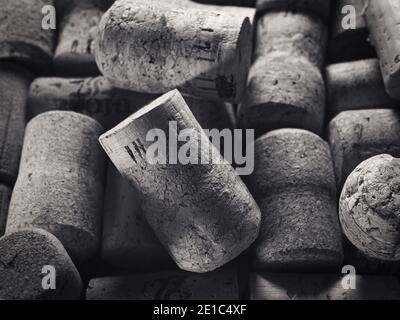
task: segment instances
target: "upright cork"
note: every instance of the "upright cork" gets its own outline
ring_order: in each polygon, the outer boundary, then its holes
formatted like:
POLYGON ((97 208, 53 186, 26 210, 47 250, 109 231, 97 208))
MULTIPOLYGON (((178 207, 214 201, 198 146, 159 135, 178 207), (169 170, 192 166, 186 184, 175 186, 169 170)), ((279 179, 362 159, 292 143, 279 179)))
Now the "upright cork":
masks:
POLYGON ((52 111, 40 115, 31 120, 27 126, 21 160, 20 170, 11 199, 6 235, 24 228, 37 227, 52 233, 60 240, 73 260, 78 264, 90 258, 97 252, 100 243, 101 219, 103 195, 104 156, 97 140, 103 129, 96 121, 86 116, 72 112, 58 111, 52 111))
POLYGON ((75 3, 70 5, 66 13, 61 20, 60 29, 59 42, 56 48, 54 56, 54 63, 55 73, 60 76, 67 76, 80 77, 98 75, 99 71, 96 64, 94 54, 94 44, 98 31, 98 27, 103 11, 98 8, 89 1, 84 1, 75 3))
POLYGON ((209 100, 240 101, 245 91, 247 76, 251 60, 252 32, 251 24, 248 18, 227 13, 204 10, 193 7, 180 8, 166 2, 137 0, 117 0, 102 18, 95 52, 97 65, 102 73, 115 86, 140 92, 153 93, 164 93, 176 88, 180 89, 182 93, 199 97, 209 100))
POLYGON ((262 14, 263 13, 271 11, 282 11, 303 12, 307 14, 311 14, 316 15, 320 17, 325 21, 329 21, 330 17, 330 11, 331 1, 329 0, 272 0, 256 0, 257 11, 262 14))
POLYGON ((92 279, 89 284, 86 293, 86 300, 239 300, 239 289, 237 276, 237 272, 230 270, 222 270, 201 275, 184 272, 166 272, 142 275, 118 277, 111 277, 92 279))
POLYGON ((327 90, 328 112, 329 116, 332 117, 338 114, 342 111, 361 109, 388 108, 396 108, 400 103, 392 98, 386 93, 379 67, 379 62, 376 58, 363 60, 333 64, 326 67, 325 78, 327 90))
POLYGON ((369 257, 382 260, 396 261, 400 261, 400 246, 398 240, 400 236, 399 192, 400 186, 400 159, 387 154, 382 154, 370 158, 360 163, 347 179, 342 191, 339 204, 339 215, 341 224, 345 235, 362 253, 369 257))
POLYGON ((396 99, 400 99, 400 38, 398 35, 400 31, 400 2, 396 0, 369 0, 366 12, 366 17, 372 43, 376 50, 379 58, 381 70, 387 93, 396 99))
POLYGON ((110 129, 130 115, 156 98, 156 95, 144 94, 113 87, 108 80, 101 76, 97 77, 79 78, 60 78, 56 77, 42 78, 38 78, 33 81, 29 90, 28 105, 28 120, 39 114, 49 111, 57 110, 74 111, 90 116, 96 120, 107 129, 110 129))
POLYGON ((7 186, 1 183, 0 184, 0 236, 3 236, 5 231, 7 220, 9 205, 10 200, 11 196, 11 189, 7 186))
POLYGON ((322 274, 312 274, 308 275, 302 274, 282 274, 254 273, 250 275, 250 299, 253 300, 400 300, 400 286, 396 277, 388 276, 365 276, 355 275, 355 288, 345 289, 352 283, 346 279, 346 275, 322 274))
POLYGON ((0 238, 0 299, 11 300, 55 300, 80 299, 82 287, 82 282, 79 274, 63 246, 57 238, 51 234, 41 229, 32 229, 28 230, 22 230, 12 234, 0 238), (50 278, 54 274, 55 288, 45 290, 47 285, 51 285, 51 281, 46 279, 46 277, 50 278), (43 284, 46 285, 44 289, 43 284))
POLYGON ((372 109, 370 110, 358 110, 342 112, 331 121, 328 128, 328 137, 333 157, 338 186, 340 190, 349 174, 363 161, 373 156, 383 153, 387 153, 399 157, 400 155, 400 115, 396 110, 390 109, 372 109))
POLYGON ((368 38, 369 36, 369 32, 365 18, 365 13, 367 1, 365 0, 336 0, 333 12, 331 39, 330 38, 329 55, 331 62, 345 62, 366 59, 376 57, 376 53, 368 38), (355 16, 354 26, 350 21, 353 17, 353 13, 354 11, 355 16), (355 9, 352 11, 348 11, 348 6, 355 9))
POLYGON ((42 22, 45 16, 42 12, 42 8, 47 5, 54 5, 53 0, 20 0, 16 1, 0 0, 0 60, 4 60, 13 61, 23 65, 38 74, 46 74, 50 72, 55 38, 55 31, 51 29, 42 28, 42 22))
POLYGON ((318 136, 308 131, 296 129, 282 129, 269 132, 255 141, 255 169, 246 182, 260 207, 262 214, 262 221, 260 234, 253 247, 252 258, 255 269, 284 272, 291 271, 317 272, 338 271, 343 258, 340 227, 337 215, 336 198, 336 187, 332 160, 328 144, 318 136))
POLYGON ((157 236, 179 267, 185 270, 199 273, 211 271, 229 262, 250 246, 257 236, 260 222, 260 210, 244 184, 235 173, 233 168, 224 160, 203 131, 178 91, 174 90, 157 99, 134 114, 117 126, 100 137, 100 142, 110 158, 121 173, 132 185, 141 190, 144 197, 143 206, 146 218, 157 236))
POLYGON ((26 121, 26 106, 29 87, 33 76, 29 71, 15 64, 1 62, 0 65, 0 182, 5 183, 12 187, 17 177, 26 121))

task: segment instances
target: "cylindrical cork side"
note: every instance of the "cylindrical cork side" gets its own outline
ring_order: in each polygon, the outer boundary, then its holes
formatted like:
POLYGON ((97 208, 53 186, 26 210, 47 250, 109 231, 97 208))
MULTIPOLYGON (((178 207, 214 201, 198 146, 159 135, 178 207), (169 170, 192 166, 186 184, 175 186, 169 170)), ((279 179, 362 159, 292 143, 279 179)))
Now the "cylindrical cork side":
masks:
POLYGON ((9 206, 11 195, 12 190, 7 186, 3 184, 0 184, 0 238, 4 234, 6 226, 9 206))

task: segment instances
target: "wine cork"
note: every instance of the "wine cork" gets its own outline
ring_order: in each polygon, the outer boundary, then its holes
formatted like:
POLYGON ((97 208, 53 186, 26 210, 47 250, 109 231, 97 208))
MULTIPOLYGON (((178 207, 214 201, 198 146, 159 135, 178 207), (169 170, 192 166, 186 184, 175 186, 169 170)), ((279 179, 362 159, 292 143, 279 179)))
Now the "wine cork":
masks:
POLYGON ((211 271, 225 264, 247 249, 257 236, 260 220, 260 211, 251 195, 232 167, 226 162, 212 145, 207 136, 201 128, 178 91, 174 90, 157 99, 131 116, 116 127, 102 135, 99 140, 114 164, 125 178, 140 190, 144 196, 143 206, 146 218, 158 238, 181 269, 198 273, 211 271), (145 138, 150 133, 157 127, 157 135, 161 132, 166 133, 166 140, 173 145, 177 135, 185 135, 186 143, 179 142, 176 146, 164 146, 170 150, 154 152, 155 144, 145 138), (190 159, 182 157, 182 149, 190 152, 190 159))
POLYGON ((11 189, 7 186, 3 184, 0 184, 0 236, 3 236, 5 231, 7 221, 8 211, 11 194, 11 189))
POLYGON ((330 17, 330 0, 274 0, 256 0, 256 5, 258 13, 264 13, 270 11, 283 10, 287 11, 302 12, 310 14, 311 13, 316 15, 322 18, 326 21, 329 21, 330 17))
POLYGON ((343 111, 361 109, 388 108, 394 108, 400 104, 386 93, 379 67, 379 63, 377 59, 366 59, 357 61, 347 62, 329 65, 326 69, 325 77, 328 99, 328 112, 331 117, 336 115, 343 111))
POLYGON ((23 141, 26 119, 26 105, 29 87, 32 78, 32 74, 22 67, 15 64, 2 62, 0 65, 0 182, 8 184, 11 188, 17 178, 21 150, 23 141))
POLYGON ((343 258, 340 227, 337 215, 336 200, 336 188, 332 160, 328 144, 318 136, 308 131, 296 129, 282 129, 269 132, 258 139, 254 142, 255 156, 255 168, 253 174, 245 181, 260 207, 262 214, 262 221, 260 234, 253 247, 252 256, 253 264, 256 269, 281 272, 293 271, 297 272, 304 271, 320 272, 337 271, 341 264, 343 258))
POLYGON ((398 178, 400 170, 400 159, 395 158, 388 154, 382 154, 370 158, 359 164, 356 168, 348 177, 344 185, 341 195, 339 205, 339 214, 340 220, 344 233, 351 243, 367 256, 372 258, 393 261, 400 261, 400 248, 398 241, 400 234, 400 218, 397 198, 400 182, 398 178))
POLYGON ((139 190, 129 184, 120 174, 112 164, 110 164, 108 170, 106 194, 104 205, 104 213, 102 243, 102 259, 110 264, 119 268, 142 269, 146 267, 154 265, 161 270, 170 262, 170 258, 168 254, 151 230, 141 209, 141 196, 139 190))
POLYGON ((364 17, 366 6, 366 0, 338 0, 335 4, 335 8, 333 11, 331 40, 330 38, 329 58, 333 62, 345 62, 366 59, 376 57, 376 53, 369 40, 369 31, 364 17), (354 8, 354 11, 349 11, 348 6, 352 6, 349 8, 354 8), (350 21, 355 17, 354 26, 350 21))
POLYGON ((54 63, 55 73, 60 76, 79 77, 98 75, 99 71, 96 64, 94 54, 94 44, 98 31, 98 26, 103 12, 89 1, 78 3, 71 5, 62 19, 60 27, 59 43, 56 48, 54 56, 54 63))
POLYGON ((55 77, 47 78, 38 78, 33 81, 29 90, 28 107, 28 120, 39 114, 49 111, 57 110, 74 111, 87 115, 95 119, 107 129, 111 128, 142 107, 157 97, 156 95, 143 94, 116 88, 111 85, 108 80, 101 76, 99 77, 77 78, 59 78, 55 77))
POLYGON ((257 25, 255 51, 254 55, 255 59, 263 57, 271 53, 278 52, 282 52, 293 57, 301 57, 306 59, 320 70, 324 64, 327 41, 327 28, 319 18, 314 16, 301 13, 295 13, 282 11, 267 13, 257 19, 257 25))
POLYGON ((8 300, 54 300, 79 299, 82 288, 82 282, 79 274, 64 248, 58 239, 50 233, 40 229, 33 229, 31 230, 21 230, 15 233, 0 238, 0 298, 8 300), (56 287, 53 289, 44 289, 53 282, 56 287), (51 278, 54 274, 54 283, 51 278))
POLYGON ((239 300, 239 292, 237 276, 236 271, 226 270, 199 275, 182 272, 168 272, 120 277, 112 277, 92 279, 89 284, 86 293, 86 300, 239 300))
POLYGON ((191 8, 179 8, 165 2, 133 0, 118 0, 104 15, 100 24, 100 32, 96 46, 96 62, 101 72, 115 86, 140 92, 153 93, 164 93, 178 87, 184 94, 196 96, 208 100, 240 101, 244 93, 251 56, 252 29, 249 19, 227 13, 191 8), (130 50, 133 45, 136 50, 130 50))
POLYGON ((306 60, 296 58, 278 53, 269 55, 259 59, 254 63, 250 70, 247 93, 245 99, 240 105, 238 112, 238 126, 242 128, 254 128, 257 136, 270 130, 291 127, 305 129, 321 135, 323 127, 325 108, 325 85, 319 70, 312 65, 306 60))
POLYGON ((51 67, 55 36, 54 30, 43 28, 42 24, 44 17, 42 13, 42 8, 47 5, 54 5, 53 0, 22 0, 16 1, 0 0, 0 6, 2 9, 0 12, 0 60, 7 60, 16 62, 23 65, 38 74, 45 74, 49 73, 51 67))
POLYGON ((355 288, 347 287, 347 285, 351 285, 351 281, 347 280, 348 275, 312 274, 313 275, 297 274, 252 273, 250 277, 250 284, 251 300, 400 300, 400 288, 399 283, 396 277, 388 276, 366 276, 354 275, 355 288))
POLYGON ((366 16, 368 27, 370 31, 370 37, 379 57, 380 65, 386 89, 389 95, 396 99, 400 99, 400 39, 398 35, 400 31, 400 3, 396 0, 383 0, 381 1, 368 1, 368 5, 366 11, 366 16))
POLYGON ((396 156, 400 156, 400 119, 397 111, 390 109, 373 109, 369 110, 355 110, 342 112, 331 121, 328 128, 329 142, 331 147, 337 181, 339 190, 340 190, 349 174, 363 161, 373 156, 383 153, 387 153, 396 156))
POLYGON ((103 193, 104 157, 97 141, 98 136, 103 132, 103 128, 94 120, 86 116, 72 112, 60 111, 51 111, 38 116, 31 120, 27 125, 23 148, 19 175, 12 194, 6 231, 9 234, 23 228, 34 227, 41 228, 54 234, 63 244, 74 262, 79 264, 93 256, 99 247, 100 241, 101 216, 103 193))

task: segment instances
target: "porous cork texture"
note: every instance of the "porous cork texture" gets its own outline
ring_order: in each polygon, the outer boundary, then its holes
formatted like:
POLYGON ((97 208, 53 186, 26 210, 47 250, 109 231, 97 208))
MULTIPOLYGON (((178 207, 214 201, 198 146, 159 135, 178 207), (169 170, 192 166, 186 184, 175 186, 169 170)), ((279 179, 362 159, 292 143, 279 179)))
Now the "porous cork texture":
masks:
POLYGON ((318 136, 308 131, 297 129, 283 129, 270 132, 257 139, 254 145, 255 153, 255 170, 245 181, 260 207, 262 214, 262 220, 260 234, 253 246, 252 255, 253 266, 259 270, 287 272, 292 271, 317 272, 338 271, 343 259, 340 227, 337 215, 336 198, 336 188, 332 160, 328 144, 318 136))
POLYGON ((95 62, 94 51, 94 46, 98 31, 98 27, 103 11, 90 2, 89 1, 71 4, 61 21, 60 28, 59 41, 55 51, 53 60, 54 64, 55 73, 60 76, 72 76, 76 77, 85 76, 94 76, 100 73, 95 62))
POLYGON ((363 161, 373 156, 383 153, 387 153, 396 156, 400 156, 400 117, 398 111, 391 109, 373 109, 369 110, 360 110, 346 111, 342 112, 331 121, 328 128, 328 137, 334 163, 339 191, 340 190, 349 174, 363 161))
POLYGON ((331 61, 336 62, 342 62, 359 60, 376 57, 376 53, 369 40, 369 31, 365 20, 366 0, 338 0, 335 4, 332 21, 329 54, 331 61), (343 22, 348 23, 351 17, 346 9, 343 14, 342 11, 345 6, 352 6, 355 10, 355 28, 343 28, 343 22))
POLYGON ((0 183, 0 236, 3 236, 5 231, 7 220, 9 204, 11 196, 11 191, 10 187, 0 183))
POLYGON ((257 21, 255 50, 254 53, 254 60, 275 52, 283 52, 289 56, 305 58, 320 70, 325 62, 325 58, 328 34, 326 27, 320 18, 314 16, 301 13, 295 13, 282 11, 267 13, 259 17, 257 21))
POLYGON ((178 91, 174 90, 157 99, 99 138, 104 149, 120 172, 129 182, 140 190, 144 196, 143 207, 147 220, 158 238, 181 269, 199 273, 211 271, 229 262, 250 246, 257 236, 260 222, 260 211, 249 191, 230 165, 224 160, 208 139, 178 91), (186 143, 178 142, 178 150, 185 146, 194 151, 199 164, 174 164, 172 156, 175 152, 167 153, 167 164, 151 164, 148 160, 154 160, 148 150, 154 142, 146 141, 146 136, 149 130, 157 128, 166 133, 167 139, 173 141, 174 137, 169 134, 169 124, 176 122, 178 133, 185 129, 190 138, 186 143), (202 149, 197 149, 200 144, 202 149))
POLYGON ((27 126, 21 159, 20 170, 11 199, 6 235, 24 228, 37 227, 50 232, 56 236, 62 243, 75 263, 79 264, 93 256, 99 248, 101 227, 103 196, 104 164, 105 157, 97 140, 103 129, 96 121, 86 116, 74 112, 58 111, 52 111, 39 115, 30 121, 27 126))
POLYGON ((26 121, 26 106, 29 86, 33 77, 31 73, 22 67, 12 63, 7 63, 1 62, 0 65, 0 182, 5 183, 12 187, 17 177, 26 121))
POLYGON ((106 78, 101 76, 97 77, 77 78, 61 78, 57 77, 37 78, 33 81, 30 87, 28 99, 28 120, 47 111, 61 110, 78 112, 89 116, 95 119, 106 129, 110 129, 114 126, 139 109, 158 97, 157 95, 144 94, 113 87, 106 78))
POLYGON ((78 272, 64 248, 57 238, 44 230, 36 229, 29 230, 22 230, 12 234, 0 238, 0 298, 7 300, 59 300, 79 299, 81 295, 82 283, 80 276, 78 272), (56 288, 53 290, 45 290, 42 285, 42 281, 47 282, 45 278, 48 272, 42 273, 43 267, 53 265, 55 272, 55 277, 56 288))
POLYGON ((339 203, 339 216, 343 231, 347 238, 362 252, 369 257, 383 260, 396 261, 400 261, 400 248, 398 240, 400 236, 400 196, 399 192, 400 188, 400 159, 391 156, 387 154, 382 154, 370 158, 359 164, 353 172, 348 177, 342 191, 339 203))
POLYGON ((41 11, 45 5, 54 5, 53 0, 20 0, 16 1, 0 0, 0 59, 14 61, 22 64, 36 73, 41 74, 47 74, 51 68, 55 37, 55 33, 53 29, 46 30, 42 28, 42 20, 44 16, 41 11))
POLYGON ((101 72, 115 86, 140 92, 153 93, 164 93, 178 87, 182 93, 210 100, 214 99, 235 102, 240 101, 244 93, 251 56, 252 30, 250 20, 246 17, 195 8, 176 8, 165 2, 130 0, 118 0, 103 16, 99 28, 99 35, 95 50, 96 62, 101 72))
POLYGON ((119 277, 112 277, 92 279, 89 284, 86 294, 86 300, 239 300, 239 289, 238 285, 237 272, 230 270, 222 270, 211 273, 200 275, 192 274, 185 272, 166 272, 143 275, 119 277))
POLYGON ((386 88, 389 95, 396 99, 400 99, 400 13, 400 2, 397 0, 368 0, 366 15, 367 22, 370 32, 370 37, 379 57, 381 70, 386 88))
POLYGON ((356 289, 345 289, 342 282, 347 283, 344 275, 324 274, 315 274, 311 275, 299 274, 283 274, 261 273, 254 273, 250 275, 250 299, 253 300, 400 300, 400 287, 396 278, 389 276, 366 276, 356 275, 355 281, 356 285, 356 289))
POLYGON ((316 15, 320 17, 325 21, 329 21, 330 15, 331 0, 256 0, 257 12, 262 13, 270 11, 276 11, 280 10, 309 13, 316 15))
POLYGON ((124 179, 114 166, 111 163, 108 168, 107 185, 104 206, 104 212, 101 255, 106 262, 117 267, 130 268, 147 268, 153 265, 161 269, 170 261, 170 257, 150 228, 148 224, 141 208, 141 196, 140 191, 130 185, 128 181, 124 179))
POLYGON ((307 60, 293 57, 278 52, 259 59, 252 65, 249 75, 247 93, 238 110, 238 127, 255 129, 257 136, 274 129, 291 127, 305 129, 321 135, 322 133, 325 110, 325 86, 324 81, 318 69, 311 64, 307 60))
POLYGON ((343 111, 361 109, 389 108, 394 108, 400 104, 400 102, 393 99, 386 93, 379 67, 379 62, 376 58, 356 61, 339 63, 326 66, 325 79, 327 90, 328 114, 332 117, 343 111))

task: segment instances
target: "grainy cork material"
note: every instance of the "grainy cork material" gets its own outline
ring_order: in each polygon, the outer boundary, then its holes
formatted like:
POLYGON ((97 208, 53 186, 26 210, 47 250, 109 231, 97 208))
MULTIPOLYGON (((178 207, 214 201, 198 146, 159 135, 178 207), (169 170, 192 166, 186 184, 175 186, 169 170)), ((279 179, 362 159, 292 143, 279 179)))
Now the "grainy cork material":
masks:
POLYGON ((38 74, 45 74, 49 73, 51 68, 55 37, 55 33, 53 29, 46 30, 42 28, 42 20, 44 16, 41 12, 42 7, 46 5, 54 5, 53 0, 20 0, 16 1, 4 0, 0 0, 0 60, 10 60, 21 64, 38 74))
POLYGON ((36 227, 44 229, 55 235, 62 243, 75 263, 79 264, 93 256, 99 250, 102 214, 104 163, 105 158, 97 141, 98 137, 103 131, 101 125, 89 117, 72 112, 60 111, 52 111, 40 115, 31 120, 27 125, 23 148, 19 175, 12 194, 7 225, 6 235, 24 228, 36 227))
POLYGON ((333 64, 326 67, 325 79, 327 90, 328 113, 331 118, 343 111, 361 109, 390 108, 394 108, 400 105, 400 102, 392 98, 386 93, 379 67, 379 61, 375 59, 362 60, 333 64))
POLYGON ((86 2, 77 3, 70 6, 66 13, 63 17, 60 24, 59 41, 55 51, 53 60, 55 72, 58 76, 81 77, 98 75, 100 73, 95 62, 94 51, 94 46, 98 31, 98 27, 103 11, 98 8, 93 4, 86 2))
POLYGON ((400 156, 400 117, 398 111, 391 109, 373 109, 369 110, 362 110, 346 111, 342 112, 330 122, 328 130, 328 136, 329 142, 332 152, 339 191, 341 189, 349 174, 363 161, 373 156, 383 153, 387 153, 396 156, 400 156))
POLYGON ((246 81, 251 59, 252 30, 250 20, 241 16, 195 8, 176 8, 165 2, 130 0, 119 0, 106 12, 100 23, 98 39, 95 52, 97 65, 102 73, 115 86, 140 92, 153 93, 164 93, 176 88, 187 94, 210 100, 214 99, 235 102, 240 101, 245 91, 246 81))
POLYGON ((30 87, 28 101, 28 120, 47 111, 61 110, 78 112, 90 116, 96 120, 108 130, 142 107, 158 97, 157 95, 144 94, 113 87, 106 78, 101 76, 97 77, 77 78, 61 78, 57 77, 41 78, 36 78, 32 83, 30 87))
POLYGON ((82 287, 82 282, 79 274, 63 246, 57 238, 44 230, 36 229, 22 230, 0 238, 0 298, 7 300, 55 300, 80 299, 82 287), (42 284, 43 279, 48 273, 42 273, 43 266, 52 266, 55 268, 56 282, 56 288, 53 290, 44 290, 42 284))
MULTIPOLYGON (((260 222, 260 212, 253 198, 242 181, 235 173, 233 168, 224 160, 208 139, 178 91, 174 90, 157 99, 100 137, 100 141, 104 149, 123 176, 133 185, 140 189, 144 197, 143 207, 147 220, 158 238, 181 269, 199 273, 211 271, 229 262, 250 246, 257 236, 260 222), (169 133, 170 122, 175 120, 179 134, 185 128, 190 135, 189 147, 195 150, 200 143, 201 149, 196 158, 209 164, 182 164, 174 164, 170 157, 171 153, 167 153, 169 158, 167 164, 150 164, 146 155, 149 147, 155 142, 146 141, 146 136, 150 129, 159 128, 172 138, 169 133)), ((179 142, 178 149, 184 144, 179 142)))
POLYGON ((380 62, 380 66, 386 89, 389 95, 399 100, 400 98, 400 36, 400 2, 397 0, 368 0, 368 3, 366 11, 366 17, 372 43, 376 49, 380 62))
POLYGON ((3 236, 5 231, 8 213, 10 199, 11 197, 11 189, 7 186, 3 184, 0 184, 0 236, 3 236))
POLYGON ((326 274, 314 274, 310 275, 300 274, 283 274, 261 273, 254 273, 250 275, 250 290, 251 300, 400 300, 400 286, 396 277, 388 276, 370 276, 356 275, 355 281, 356 285, 356 289, 344 289, 342 281, 347 283, 344 275, 326 274))
POLYGON ((238 285, 237 272, 232 270, 222 270, 216 272, 199 275, 182 272, 168 272, 122 277, 111 277, 92 279, 89 284, 86 294, 86 300, 239 300, 239 289, 238 285))
POLYGON ((368 38, 369 36, 369 31, 365 20, 366 0, 337 0, 334 5, 333 15, 331 27, 331 34, 329 52, 329 56, 332 62, 342 62, 359 60, 376 57, 376 53, 368 38), (343 28, 343 21, 347 24, 352 16, 348 15, 348 11, 342 14, 342 9, 346 6, 352 6, 355 10, 355 28, 343 28))
POLYGON ((329 21, 330 17, 330 13, 331 1, 329 0, 256 0, 256 6, 258 12, 263 13, 270 11, 285 11, 304 12, 309 14, 313 14, 319 16, 325 20, 325 21, 329 21))
POLYGON ((255 170, 246 180, 248 186, 260 207, 262 214, 262 223, 259 237, 253 246, 252 256, 253 266, 259 270, 263 270, 285 272, 289 271, 298 272, 315 272, 338 271, 343 258, 341 235, 337 214, 335 181, 332 160, 328 144, 315 134, 304 130, 294 129, 282 129, 269 132, 255 141, 255 170))
POLYGON ((26 121, 26 106, 29 87, 33 77, 30 72, 16 64, 0 62, 0 67, 0 183, 5 183, 12 187, 17 177, 26 121))
POLYGON ((347 179, 344 185, 339 202, 339 216, 343 231, 347 238, 362 252, 369 257, 383 260, 396 261, 400 261, 400 249, 398 241, 400 235, 399 192, 400 180, 399 176, 400 168, 400 159, 394 158, 390 155, 386 154, 382 154, 370 158, 360 163, 347 179))

